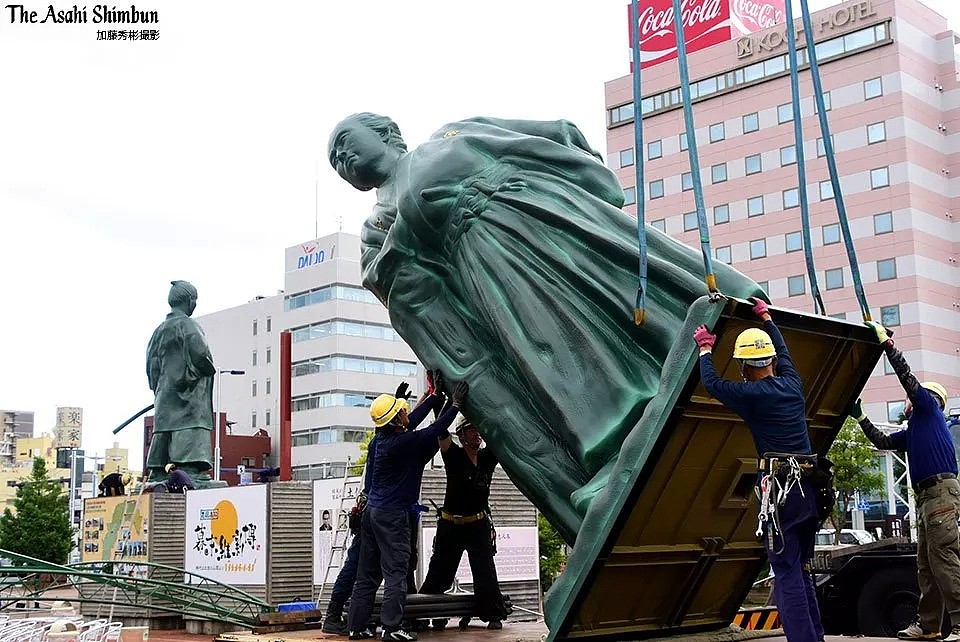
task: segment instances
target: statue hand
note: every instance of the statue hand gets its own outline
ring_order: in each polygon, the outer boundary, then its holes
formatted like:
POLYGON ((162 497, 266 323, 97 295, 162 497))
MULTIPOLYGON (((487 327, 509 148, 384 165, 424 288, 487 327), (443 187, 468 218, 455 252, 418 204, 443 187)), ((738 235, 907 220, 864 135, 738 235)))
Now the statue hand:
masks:
POLYGON ((521 179, 508 179, 501 184, 497 189, 498 192, 513 192, 520 191, 526 188, 527 184, 521 179))

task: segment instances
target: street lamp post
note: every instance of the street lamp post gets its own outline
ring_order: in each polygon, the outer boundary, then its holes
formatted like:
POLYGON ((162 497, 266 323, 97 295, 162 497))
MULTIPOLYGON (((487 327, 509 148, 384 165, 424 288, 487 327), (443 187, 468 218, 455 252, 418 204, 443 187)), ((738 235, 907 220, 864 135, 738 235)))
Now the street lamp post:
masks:
POLYGON ((231 375, 244 375, 246 371, 242 370, 221 369, 217 371, 218 376, 217 383, 217 404, 215 416, 215 430, 214 467, 214 481, 220 481, 221 477, 221 438, 220 434, 221 430, 221 423, 220 419, 221 413, 222 399, 221 390, 222 376, 226 374, 231 375))

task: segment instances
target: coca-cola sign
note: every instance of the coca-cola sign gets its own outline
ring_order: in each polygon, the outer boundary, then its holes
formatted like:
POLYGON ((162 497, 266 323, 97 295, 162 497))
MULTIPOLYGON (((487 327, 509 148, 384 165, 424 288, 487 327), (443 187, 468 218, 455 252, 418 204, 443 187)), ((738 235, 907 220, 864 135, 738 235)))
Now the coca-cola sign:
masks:
POLYGON ((730 0, 730 10, 732 27, 737 33, 735 35, 740 36, 771 28, 785 22, 785 0, 730 0))
MULTIPOLYGON (((680 4, 685 46, 688 54, 728 41, 733 38, 767 28, 784 20, 783 0, 681 0, 680 4)), ((634 29, 639 28, 641 68, 646 68, 677 58, 677 44, 672 0, 644 0, 639 3, 639 15, 637 21, 631 20, 631 5, 627 4, 629 44, 632 52, 634 29)))

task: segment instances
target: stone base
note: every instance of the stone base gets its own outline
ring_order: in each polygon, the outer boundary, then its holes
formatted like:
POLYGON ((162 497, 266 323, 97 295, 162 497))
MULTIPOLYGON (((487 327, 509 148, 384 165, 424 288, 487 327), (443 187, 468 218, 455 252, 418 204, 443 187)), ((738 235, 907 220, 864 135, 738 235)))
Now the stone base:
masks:
POLYGON ((226 623, 203 620, 185 619, 186 633, 196 635, 218 635, 222 633, 242 631, 249 631, 249 628, 226 623))
POLYGON ((217 481, 215 480, 209 480, 205 481, 195 481, 194 483, 197 489, 223 488, 228 487, 228 483, 222 480, 217 481))
POLYGON ((174 616, 166 617, 154 617, 150 618, 144 617, 115 617, 112 621, 118 621, 122 623, 125 628, 134 627, 145 627, 150 630, 180 630, 183 626, 183 621, 180 617, 174 616))

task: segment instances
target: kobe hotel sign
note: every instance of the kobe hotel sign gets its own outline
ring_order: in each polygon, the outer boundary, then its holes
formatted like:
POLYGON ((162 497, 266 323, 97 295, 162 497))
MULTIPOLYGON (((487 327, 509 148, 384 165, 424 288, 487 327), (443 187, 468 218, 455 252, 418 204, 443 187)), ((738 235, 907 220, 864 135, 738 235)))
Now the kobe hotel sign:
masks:
MULTIPOLYGON (((816 36, 844 30, 876 16, 877 12, 870 0, 862 0, 858 2, 833 8, 820 14, 811 20, 816 36)), ((787 35, 785 26, 762 34, 745 35, 737 40, 737 58, 742 59, 748 59, 754 56, 777 52, 787 47, 787 35)), ((796 33, 798 48, 802 41, 803 29, 798 26, 796 33)))
MULTIPOLYGON (((688 54, 763 30, 785 22, 784 0, 681 0, 681 14, 686 50, 688 54)), ((677 43, 672 0, 651 0, 640 3, 639 14, 637 21, 631 19, 631 5, 627 5, 629 45, 632 49, 635 29, 639 29, 641 68, 646 68, 677 58, 677 43)))

